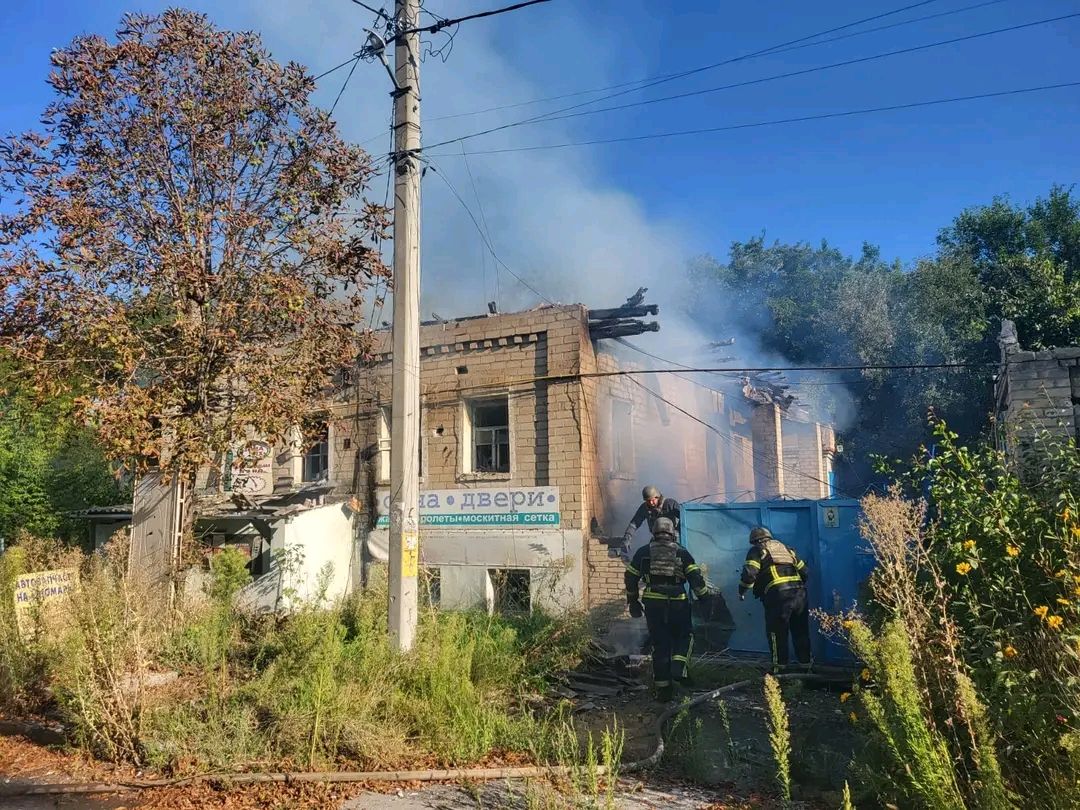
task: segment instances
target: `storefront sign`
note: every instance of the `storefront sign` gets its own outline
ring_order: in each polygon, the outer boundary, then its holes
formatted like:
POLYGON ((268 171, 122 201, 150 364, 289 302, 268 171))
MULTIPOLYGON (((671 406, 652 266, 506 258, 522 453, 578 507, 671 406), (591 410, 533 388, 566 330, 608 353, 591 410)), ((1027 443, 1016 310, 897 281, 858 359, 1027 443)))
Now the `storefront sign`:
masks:
MULTIPOLYGON (((445 527, 488 528, 507 526, 535 527, 540 526, 559 526, 560 520, 559 487, 512 487, 459 490, 434 490, 421 492, 419 507, 421 525, 445 527)), ((389 528, 390 491, 382 489, 377 492, 378 513, 377 524, 378 528, 389 528)))

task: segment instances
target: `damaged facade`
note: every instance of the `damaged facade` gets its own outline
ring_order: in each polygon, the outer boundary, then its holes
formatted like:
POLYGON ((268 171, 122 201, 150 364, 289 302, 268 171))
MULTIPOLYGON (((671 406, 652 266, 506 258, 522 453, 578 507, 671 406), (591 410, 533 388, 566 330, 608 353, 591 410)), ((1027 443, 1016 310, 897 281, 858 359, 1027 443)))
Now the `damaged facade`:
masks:
POLYGON ((1037 351, 1022 350, 1014 323, 1005 319, 999 337, 1001 361, 995 392, 995 410, 1001 445, 1010 449, 1026 446, 1037 434, 1046 433, 1059 437, 1080 440, 1080 347, 1066 347, 1037 351))
MULTIPOLYGON (((623 532, 647 482, 679 500, 735 501, 829 497, 835 441, 831 428, 800 416, 779 387, 717 374, 716 385, 679 374, 655 373, 618 355, 614 338, 656 329, 626 321, 624 309, 599 322, 581 305, 568 305, 430 323, 421 327, 421 556, 433 599, 449 609, 485 604, 492 610, 520 610, 539 604, 594 607, 623 599, 622 564, 609 543, 623 532)), ((217 471, 208 471, 198 482, 205 505, 197 532, 209 548, 234 545, 248 552, 256 582, 249 588, 248 601, 264 609, 280 606, 283 591, 313 596, 319 575, 327 576, 325 595, 333 599, 361 586, 369 569, 387 560, 392 361, 390 332, 376 333, 372 360, 348 374, 318 443, 276 448, 254 439, 217 471)))

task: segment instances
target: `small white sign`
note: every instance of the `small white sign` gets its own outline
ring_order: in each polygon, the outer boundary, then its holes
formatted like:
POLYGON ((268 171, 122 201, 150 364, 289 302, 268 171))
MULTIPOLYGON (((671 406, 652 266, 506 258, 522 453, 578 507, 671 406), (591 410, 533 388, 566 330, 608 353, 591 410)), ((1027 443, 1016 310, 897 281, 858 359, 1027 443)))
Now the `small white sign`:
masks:
POLYGON ((837 507, 834 506, 824 507, 823 516, 823 520, 825 528, 839 528, 839 511, 837 507))
POLYGON ((231 470, 231 490, 251 496, 270 495, 274 490, 272 448, 266 441, 248 441, 238 451, 231 470))

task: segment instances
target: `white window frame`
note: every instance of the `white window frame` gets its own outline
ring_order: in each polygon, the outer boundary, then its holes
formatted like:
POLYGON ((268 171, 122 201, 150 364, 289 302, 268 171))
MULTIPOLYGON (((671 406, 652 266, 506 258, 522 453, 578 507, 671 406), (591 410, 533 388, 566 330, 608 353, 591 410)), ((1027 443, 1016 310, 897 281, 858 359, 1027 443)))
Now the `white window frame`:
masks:
POLYGON ((317 443, 302 451, 300 459, 301 473, 300 477, 302 483, 312 483, 325 480, 329 482, 333 466, 333 444, 332 425, 328 422, 325 426, 325 440, 317 443), (325 475, 317 478, 308 478, 308 457, 318 444, 326 444, 325 454, 326 462, 325 475))
MULTIPOLYGON (((508 392, 497 392, 468 399, 462 401, 461 415, 462 426, 459 450, 461 461, 461 476, 467 479, 478 480, 508 480, 513 477, 516 460, 514 446, 515 432, 513 426, 513 405, 508 392), (476 447, 474 425, 474 414, 477 407, 497 403, 505 403, 507 414, 507 443, 509 455, 506 471, 476 471, 475 460, 476 447)), ((483 428, 479 430, 490 430, 493 428, 483 428)))

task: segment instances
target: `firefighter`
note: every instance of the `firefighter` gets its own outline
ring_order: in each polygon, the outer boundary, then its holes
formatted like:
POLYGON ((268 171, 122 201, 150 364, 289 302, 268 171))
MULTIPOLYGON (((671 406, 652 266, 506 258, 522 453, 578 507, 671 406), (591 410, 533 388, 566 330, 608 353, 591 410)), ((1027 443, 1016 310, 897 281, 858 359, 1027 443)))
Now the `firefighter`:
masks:
POLYGON ((746 591, 752 588, 755 597, 764 602, 766 629, 774 672, 788 665, 789 659, 789 632, 798 662, 809 669, 812 662, 806 585, 807 575, 805 562, 799 559, 795 551, 773 537, 768 528, 756 527, 749 532, 751 547, 746 556, 739 587, 739 599, 744 600, 746 591))
POLYGON ((688 582, 696 597, 707 602, 709 598, 708 589, 700 569, 689 552, 676 542, 674 523, 669 517, 658 517, 653 524, 653 537, 650 543, 637 550, 624 575, 630 615, 635 618, 645 617, 653 645, 653 668, 657 699, 666 702, 673 697, 673 681, 686 686, 688 663, 692 642, 692 618, 686 587, 688 582), (644 592, 639 600, 639 583, 645 583, 644 592))
POLYGON ((654 533, 654 524, 658 518, 663 517, 670 519, 676 531, 679 526, 679 518, 680 504, 673 498, 665 498, 655 486, 650 485, 644 487, 642 493, 643 502, 638 508, 629 523, 624 533, 623 542, 620 553, 624 563, 629 563, 631 558, 630 548, 635 534, 643 523, 647 523, 650 533, 654 533))

